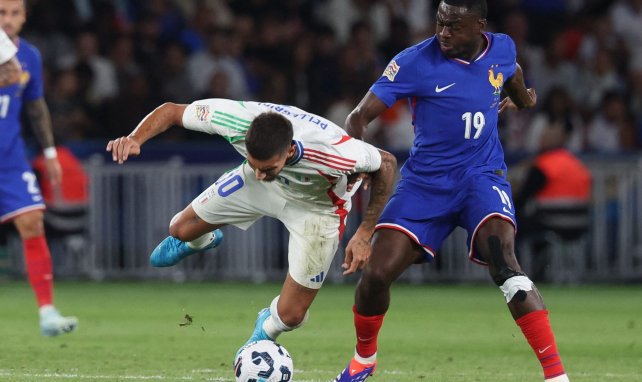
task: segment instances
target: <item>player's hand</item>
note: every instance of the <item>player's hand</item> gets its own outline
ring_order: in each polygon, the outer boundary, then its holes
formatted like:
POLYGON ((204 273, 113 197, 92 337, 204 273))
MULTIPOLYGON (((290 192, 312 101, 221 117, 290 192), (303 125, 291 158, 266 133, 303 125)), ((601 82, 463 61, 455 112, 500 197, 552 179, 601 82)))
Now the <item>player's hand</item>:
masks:
POLYGON ((372 253, 372 247, 370 242, 371 234, 363 234, 358 231, 353 236, 346 247, 344 263, 341 265, 344 270, 343 275, 348 275, 353 273, 359 269, 362 269, 372 253))
MULTIPOLYGON (((499 107, 498 113, 502 113, 506 110, 517 110, 519 109, 516 104, 508 96, 501 100, 499 107)), ((532 87, 526 90, 530 99, 530 103, 525 107, 531 107, 535 105, 537 100, 537 96, 535 91, 532 87)))
POLYGON ((370 175, 367 173, 356 173, 348 175, 347 180, 348 181, 346 189, 349 193, 357 184, 357 187, 360 181, 363 186, 363 189, 366 190, 369 188, 370 180, 370 175))
POLYGON ((47 176, 49 181, 54 188, 60 185, 62 180, 62 168, 57 158, 45 158, 44 162, 47 176))
POLYGON ((112 152, 112 158, 114 162, 118 162, 120 164, 124 163, 130 155, 135 156, 140 154, 140 144, 132 138, 123 136, 113 140, 109 141, 107 145, 106 150, 112 152))

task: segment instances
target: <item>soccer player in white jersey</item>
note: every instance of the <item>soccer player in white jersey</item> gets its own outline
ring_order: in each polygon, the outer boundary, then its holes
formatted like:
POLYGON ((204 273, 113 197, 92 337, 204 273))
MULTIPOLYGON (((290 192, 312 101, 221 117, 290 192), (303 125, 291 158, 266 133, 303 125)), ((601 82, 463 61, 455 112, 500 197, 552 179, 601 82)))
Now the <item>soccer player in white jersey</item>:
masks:
POLYGON ((280 220, 290 232, 288 260, 289 268, 280 295, 275 297, 269 306, 259 312, 254 331, 246 343, 263 339, 275 340, 279 334, 301 327, 308 317, 308 310, 324 280, 340 241, 351 204, 351 197, 361 182, 351 182, 348 176, 366 172, 371 176, 370 199, 361 224, 347 245, 343 266, 349 273, 361 267, 370 255, 370 241, 377 220, 390 194, 396 168, 396 161, 393 155, 347 135, 345 131, 326 119, 291 106, 207 98, 188 105, 165 103, 146 116, 130 135, 109 141, 106 150, 112 152, 113 161, 123 164, 130 155, 140 155, 140 145, 176 124, 189 129, 222 136, 247 160, 222 176, 171 220, 168 237, 152 252, 151 263, 155 266, 171 266, 195 252, 218 245, 222 238, 219 228, 229 224, 245 229, 262 216, 270 216, 280 220))
POLYGON ((8 86, 18 81, 21 73, 21 67, 16 57, 17 48, 1 27, 0 30, 0 87, 8 86))

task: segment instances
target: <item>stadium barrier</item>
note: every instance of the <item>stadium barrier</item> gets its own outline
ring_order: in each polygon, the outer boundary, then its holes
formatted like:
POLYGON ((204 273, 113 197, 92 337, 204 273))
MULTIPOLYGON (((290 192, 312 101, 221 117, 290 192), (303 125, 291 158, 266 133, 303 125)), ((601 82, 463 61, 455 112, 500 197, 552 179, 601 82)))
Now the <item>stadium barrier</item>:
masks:
MULTIPOLYGON (((245 232, 233 227, 223 227, 225 238, 217 249, 191 257, 174 267, 163 269, 150 267, 148 259, 150 252, 168 233, 168 224, 172 217, 234 164, 188 165, 177 159, 161 163, 133 162, 125 166, 116 166, 97 157, 84 163, 90 178, 90 193, 86 231, 52 243, 57 276, 98 280, 109 279, 169 279, 177 281, 192 280, 236 280, 258 282, 283 279, 287 265, 288 232, 277 220, 262 218, 245 232)), ((593 173, 594 189, 591 207, 591 222, 588 234, 570 244, 554 236, 549 237, 547 281, 559 283, 624 282, 642 280, 642 224, 638 221, 642 213, 642 158, 611 160, 586 160, 593 173)), ((486 268, 467 260, 467 233, 457 228, 445 242, 433 265, 416 265, 403 274, 402 279, 410 283, 490 281, 486 268)), ((356 198, 348 222, 346 234, 327 277, 328 282, 354 282, 357 276, 343 277, 341 267, 344 254, 343 248, 359 222, 358 210, 365 206, 365 198, 356 198)), ((9 274, 18 274, 23 270, 20 242, 15 237, 9 241, 9 274)), ((537 253, 520 244, 518 254, 522 265, 528 273, 537 253)), ((519 176, 520 169, 510 169, 519 176)))

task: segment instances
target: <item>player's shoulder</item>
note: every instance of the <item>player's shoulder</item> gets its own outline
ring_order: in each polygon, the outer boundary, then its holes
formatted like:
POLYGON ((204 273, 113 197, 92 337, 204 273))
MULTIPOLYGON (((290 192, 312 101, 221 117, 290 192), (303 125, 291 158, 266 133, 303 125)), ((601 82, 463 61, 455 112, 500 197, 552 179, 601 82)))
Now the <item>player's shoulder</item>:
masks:
POLYGON ((491 32, 485 34, 489 39, 491 44, 495 51, 497 51, 501 53, 514 54, 516 50, 514 41, 512 39, 509 35, 501 33, 489 33, 491 32))
POLYGON ((435 36, 429 38, 407 48, 400 52, 394 57, 394 61, 398 63, 414 63, 421 60, 429 59, 434 56, 434 52, 436 47, 438 48, 435 36))
POLYGON ((28 41, 23 38, 19 38, 19 52, 25 54, 37 57, 39 60, 41 55, 39 49, 34 45, 28 41))

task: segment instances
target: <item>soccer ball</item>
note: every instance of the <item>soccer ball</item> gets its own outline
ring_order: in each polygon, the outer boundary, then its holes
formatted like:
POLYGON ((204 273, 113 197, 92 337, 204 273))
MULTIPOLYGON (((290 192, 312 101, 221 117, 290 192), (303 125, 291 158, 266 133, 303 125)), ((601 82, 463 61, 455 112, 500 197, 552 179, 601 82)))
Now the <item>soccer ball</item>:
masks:
POLYGON ((266 340, 261 340, 249 344, 243 347, 236 358, 234 365, 234 373, 237 382, 287 382, 292 380, 294 368, 292 359, 286 349, 282 346, 272 341, 266 340))

